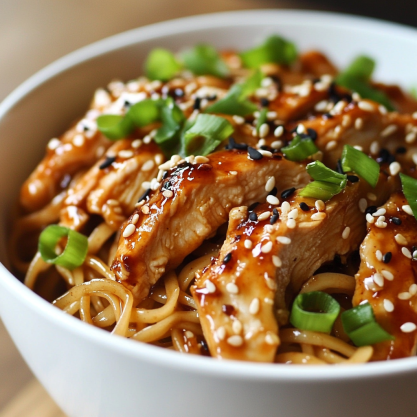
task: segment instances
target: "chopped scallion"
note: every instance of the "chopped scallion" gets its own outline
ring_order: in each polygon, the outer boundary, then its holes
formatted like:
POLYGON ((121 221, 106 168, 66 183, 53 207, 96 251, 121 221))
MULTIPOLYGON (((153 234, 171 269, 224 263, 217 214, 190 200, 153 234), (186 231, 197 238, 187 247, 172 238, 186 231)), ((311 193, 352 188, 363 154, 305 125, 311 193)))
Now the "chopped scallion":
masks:
POLYGON ((328 182, 322 181, 314 181, 310 183, 300 191, 299 195, 303 197, 308 197, 318 199, 323 201, 327 201, 335 195, 339 194, 344 189, 336 184, 328 182))
POLYGON ((138 127, 144 127, 150 124, 160 120, 160 109, 163 104, 163 100, 158 100, 146 99, 131 106, 128 112, 129 117, 134 123, 138 127))
POLYGON ((293 161, 301 161, 314 154, 319 151, 318 149, 310 137, 304 137, 296 136, 290 143, 289 145, 281 149, 287 159, 293 161))
POLYGON ((341 174, 337 172, 332 170, 324 165, 321 161, 315 161, 308 164, 306 168, 308 173, 314 180, 326 182, 336 184, 341 188, 345 188, 347 181, 347 175, 341 174))
POLYGON ((110 140, 116 140, 127 137, 134 129, 134 124, 132 120, 128 117, 123 116, 119 115, 113 115, 105 114, 107 115, 102 115, 97 118, 97 124, 98 130, 110 140))
POLYGON ((181 65, 178 62, 173 54, 168 50, 161 48, 157 48, 152 50, 149 54, 145 63, 145 72, 148 78, 152 80, 156 80, 167 81, 175 76, 175 74, 181 69, 181 65))
POLYGON ((299 294, 294 301, 291 312, 290 319, 291 324, 297 328, 303 330, 308 330, 326 333, 330 333, 334 323, 340 311, 340 305, 335 299, 328 294, 320 291, 299 294))
POLYGON ((259 118, 258 118, 256 126, 256 131, 259 135, 259 131, 261 125, 262 127, 262 124, 266 123, 267 119, 267 115, 268 109, 264 108, 260 111, 260 113, 259 118))
POLYGON ((411 177, 404 174, 400 173, 400 175, 402 186, 403 193, 412 211, 415 218, 417 219, 417 180, 411 177))
POLYGON ((87 237, 69 228, 57 225, 50 225, 41 232, 39 239, 38 248, 42 258, 46 262, 62 266, 68 269, 72 270, 83 264, 88 251, 88 241, 87 237), (66 246, 60 255, 55 252, 57 245, 62 238, 67 238, 66 246))

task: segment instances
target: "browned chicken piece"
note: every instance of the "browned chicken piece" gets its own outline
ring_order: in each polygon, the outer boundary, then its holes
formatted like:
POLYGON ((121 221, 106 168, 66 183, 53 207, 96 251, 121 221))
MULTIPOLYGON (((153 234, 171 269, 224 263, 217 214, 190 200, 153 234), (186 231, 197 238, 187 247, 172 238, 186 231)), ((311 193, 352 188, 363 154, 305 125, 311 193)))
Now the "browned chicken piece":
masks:
POLYGON ((204 333, 212 355, 218 358, 272 362, 278 345, 276 316, 280 325, 286 324, 288 318, 287 299, 292 297, 323 263, 333 260, 336 255, 345 255, 358 248, 366 233, 365 216, 358 202, 371 192, 375 192, 378 204, 386 200, 396 184, 395 178, 388 178, 382 173, 376 191, 363 180, 348 184, 345 190, 325 203, 315 204, 315 200, 302 197, 295 190, 280 206, 269 203, 262 204, 248 215, 246 208, 232 210, 227 239, 220 252, 219 258, 197 276, 196 285, 193 291, 204 333))
POLYGON ((385 93, 391 101, 398 112, 411 114, 417 111, 417 100, 410 95, 405 92, 399 87, 396 85, 388 85, 380 83, 373 83, 374 86, 385 93))
POLYGON ((170 170, 160 189, 147 198, 146 203, 136 210, 128 221, 123 226, 118 248, 112 267, 118 280, 131 288, 138 299, 147 295, 150 287, 160 278, 163 273, 178 266, 188 254, 200 246, 203 241, 214 234, 218 227, 227 221, 229 211, 234 207, 251 204, 265 199, 272 186, 266 192, 266 183, 270 180, 269 185, 274 181, 277 193, 290 187, 299 187, 305 185, 309 180, 305 165, 288 161, 278 154, 268 156, 256 155, 262 159, 251 159, 247 150, 234 150, 222 151, 203 157, 195 157, 194 164, 185 162, 170 170))
MULTIPOLYGON (((108 224, 115 229, 121 226, 126 217, 131 214, 139 197, 145 191, 142 187, 143 183, 155 177, 158 171, 158 167, 165 159, 158 146, 153 141, 146 145, 140 140, 131 140, 125 139, 117 142, 106 152, 106 156, 101 159, 80 178, 73 187, 69 188, 64 203, 65 207, 61 212, 61 222, 68 227, 77 228, 75 224, 67 224, 72 221, 65 215, 76 207, 88 213, 101 215, 108 224)), ((80 223, 76 216, 74 216, 75 222, 80 223)))
POLYGON ((395 193, 373 216, 374 221, 368 224, 368 233, 360 248, 361 263, 360 268, 356 276, 356 287, 353 302, 355 306, 369 301, 373 309, 378 323, 389 333, 396 338, 392 341, 386 341, 375 344, 372 360, 388 360, 416 355, 417 333, 416 329, 417 321, 417 262, 412 258, 417 245, 417 222, 414 217, 409 211, 408 203, 402 193, 395 193))
POLYGON ((309 51, 300 55, 299 59, 301 66, 301 71, 306 74, 316 78, 320 78, 324 75, 329 75, 333 77, 337 76, 338 70, 332 62, 322 53, 318 51, 309 51))

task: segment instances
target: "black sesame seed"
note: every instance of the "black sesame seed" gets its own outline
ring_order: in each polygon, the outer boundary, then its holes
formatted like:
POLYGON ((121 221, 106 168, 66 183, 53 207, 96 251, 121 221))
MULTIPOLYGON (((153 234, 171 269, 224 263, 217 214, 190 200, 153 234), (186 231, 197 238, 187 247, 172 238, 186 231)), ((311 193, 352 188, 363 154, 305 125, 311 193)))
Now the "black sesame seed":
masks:
POLYGON ((116 158, 115 156, 106 156, 106 158, 105 160, 99 167, 100 170, 107 168, 114 162, 115 162, 116 158))
POLYGON ((328 113, 324 113, 323 116, 324 119, 332 119, 334 116, 332 114, 328 113))
POLYGON ((129 108, 131 107, 132 103, 128 102, 130 101, 125 100, 124 103, 124 107, 129 108))
POLYGON ((337 172, 343 175, 344 173, 341 162, 340 158, 337 162, 336 168, 336 172, 337 172))
POLYGON ((279 218, 279 214, 273 214, 270 219, 270 224, 272 225, 276 223, 276 222, 279 218))
POLYGON ((228 149, 247 150, 248 149, 248 145, 244 143, 236 143, 233 137, 230 137, 229 139, 229 143, 227 147, 227 149, 228 149))
POLYGON ((217 95, 215 94, 213 94, 208 96, 205 98, 209 101, 212 101, 217 99, 217 95))
POLYGON ((184 91, 182 89, 178 88, 177 87, 174 91, 174 95, 177 97, 183 97, 184 95, 184 91))
POLYGON ((206 341, 205 340, 201 340, 201 342, 200 340, 201 350, 205 352, 205 353, 209 352, 209 349, 206 341))
POLYGON ((147 189, 140 197, 138 200, 138 202, 142 202, 141 201, 146 199, 149 195, 151 191, 151 189, 147 189))
POLYGON ((366 208, 365 213, 366 214, 371 214, 371 215, 377 211, 379 209, 375 206, 370 206, 366 208))
POLYGON ((302 210, 306 212, 310 210, 309 206, 304 202, 301 202, 299 205, 302 210))
POLYGON ((277 209, 278 208, 274 208, 273 210, 273 214, 275 215, 279 215, 279 213, 277 209))
POLYGON ((248 147, 248 152, 251 159, 255 160, 259 160, 263 158, 263 155, 255 149, 249 146, 248 147))
POLYGON ((355 183, 359 181, 359 177, 352 175, 348 175, 347 178, 351 183, 355 183))
POLYGON ((290 197, 295 191, 296 190, 293 186, 293 188, 288 189, 284 191, 281 193, 281 197, 282 199, 286 199, 290 197))
POLYGON ((317 133, 314 129, 310 128, 307 128, 308 135, 314 142, 317 138, 317 133))
POLYGON ((277 187, 275 187, 267 194, 270 195, 276 196, 277 194, 277 187))
POLYGON ((268 107, 269 105, 269 100, 263 97, 260 99, 260 103, 262 107, 268 107))
POLYGON ((260 146, 261 151, 262 150, 266 150, 269 151, 270 148, 266 145, 264 145, 260 146))
POLYGON ((229 253, 224 257, 223 262, 225 264, 226 264, 230 261, 232 257, 232 253, 231 252, 229 253))
POLYGON ((389 164, 395 161, 395 157, 386 149, 385 148, 381 149, 377 158, 376 157, 376 161, 380 164, 385 163, 389 163, 389 164))
POLYGON ((168 176, 168 171, 165 171, 162 177, 163 180, 167 178, 166 177, 168 176))
POLYGON ((256 213, 255 212, 251 212, 249 215, 249 219, 252 221, 257 221, 258 219, 258 217, 256 213))
POLYGON ((392 257, 392 253, 390 252, 386 252, 388 253, 384 254, 382 259, 385 264, 387 264, 391 261, 392 257))
POLYGON ((200 110, 201 100, 201 98, 200 97, 196 97, 194 101, 193 108, 195 110, 200 110))
POLYGON ((167 190, 169 189, 171 184, 170 181, 168 181, 164 183, 162 188, 167 190))
POLYGON ((333 81, 330 86, 328 90, 329 98, 329 100, 335 103, 339 102, 341 100, 341 96, 338 93, 336 89, 336 85, 333 81))
POLYGON ((249 211, 253 211, 260 203, 258 202, 254 202, 256 203, 251 204, 248 208, 249 211))
POLYGON ((235 310, 233 306, 228 304, 224 304, 223 306, 222 304, 222 309, 223 313, 224 313, 230 316, 231 315, 233 314, 235 310))
POLYGON ((401 225, 402 223, 401 219, 397 217, 392 217, 391 219, 394 224, 397 225, 401 225))
POLYGON ((401 146, 397 148, 395 152, 398 154, 404 154, 408 151, 407 150, 404 146, 401 146))

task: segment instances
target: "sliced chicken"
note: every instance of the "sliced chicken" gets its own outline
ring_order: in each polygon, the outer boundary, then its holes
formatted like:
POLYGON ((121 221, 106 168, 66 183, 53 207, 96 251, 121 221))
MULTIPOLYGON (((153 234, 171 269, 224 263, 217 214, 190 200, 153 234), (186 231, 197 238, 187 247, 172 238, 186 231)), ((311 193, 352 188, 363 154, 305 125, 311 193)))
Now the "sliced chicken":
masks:
POLYGON ((280 206, 269 203, 262 204, 249 214, 244 207, 231 212, 231 220, 226 241, 217 259, 197 277, 196 286, 193 291, 204 333, 212 355, 219 358, 272 362, 278 344, 277 327, 273 313, 275 308, 278 324, 286 324, 288 317, 286 296, 292 297, 323 263, 333 260, 336 255, 344 255, 358 248, 366 233, 365 216, 358 202, 372 192, 376 192, 378 203, 385 201, 396 182, 393 178, 387 179, 386 174, 381 174, 379 185, 375 191, 363 180, 348 184, 345 190, 327 202, 315 205, 315 200, 301 197, 296 190, 280 206))
POLYGON ((143 206, 137 209, 124 225, 118 248, 112 268, 116 275, 117 279, 132 289, 137 299, 146 296, 150 288, 160 277, 163 273, 178 266, 186 256, 198 247, 207 238, 214 234, 218 227, 227 221, 229 211, 234 207, 251 204, 264 199, 275 183, 276 193, 288 188, 304 186, 309 180, 305 165, 288 161, 278 154, 266 157, 252 149, 251 154, 256 160, 250 157, 248 151, 233 149, 212 154, 206 157, 196 157, 193 164, 189 162, 180 163, 175 169, 171 169, 159 190, 150 195, 143 206))
POLYGON ((394 336, 396 340, 380 342, 374 345, 374 351, 373 360, 388 360, 416 355, 417 333, 417 263, 412 257, 417 245, 417 222, 413 215, 409 213, 408 203, 402 193, 395 193, 374 215, 379 214, 384 217, 383 222, 374 222, 368 223, 368 233, 360 248, 361 263, 360 268, 356 276, 356 287, 353 302, 354 306, 366 302, 370 303, 373 309, 378 323, 389 333, 394 336))

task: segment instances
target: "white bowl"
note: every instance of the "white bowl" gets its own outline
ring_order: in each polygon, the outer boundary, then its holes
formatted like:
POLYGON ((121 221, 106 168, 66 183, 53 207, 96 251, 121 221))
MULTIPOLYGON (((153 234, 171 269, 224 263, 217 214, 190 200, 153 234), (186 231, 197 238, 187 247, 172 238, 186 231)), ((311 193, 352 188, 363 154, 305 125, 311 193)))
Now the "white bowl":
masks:
POLYGON ((377 77, 382 80, 399 82, 405 87, 417 82, 417 30, 368 19, 332 14, 294 11, 267 10, 225 13, 193 17, 153 25, 124 33, 86 47, 59 60, 35 75, 14 91, 0 106, 0 217, 1 221, 0 258, 4 265, 0 265, 0 311, 2 319, 20 351, 35 374, 58 404, 69 417, 193 416, 317 416, 324 417, 416 415, 417 358, 348 367, 312 367, 271 365, 218 361, 208 358, 185 355, 113 336, 65 314, 43 300, 25 287, 9 272, 6 251, 11 212, 18 195, 19 186, 42 156, 46 142, 64 130, 72 120, 83 113, 96 87, 105 86, 114 76, 128 80, 140 74, 143 60, 150 49, 160 45, 175 50, 204 40, 219 47, 247 48, 271 33, 279 33, 295 41, 301 50, 316 48, 325 52, 341 66, 360 52, 374 56, 378 62, 377 77))

